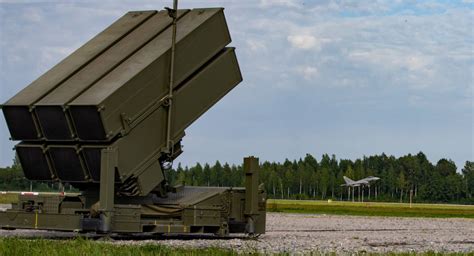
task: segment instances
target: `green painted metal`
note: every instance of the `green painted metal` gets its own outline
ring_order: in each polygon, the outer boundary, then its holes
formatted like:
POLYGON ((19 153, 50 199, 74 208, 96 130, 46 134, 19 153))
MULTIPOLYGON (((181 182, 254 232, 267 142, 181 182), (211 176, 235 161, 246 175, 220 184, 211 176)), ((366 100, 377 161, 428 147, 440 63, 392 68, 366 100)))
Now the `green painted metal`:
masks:
MULTIPOLYGON (((50 175, 44 175, 35 179, 36 168, 28 154, 33 154, 38 145, 33 145, 28 153, 28 143, 21 144, 16 148, 26 175, 36 180, 58 180, 82 187, 87 183, 99 183, 101 148, 116 147, 118 152, 118 180, 123 184, 121 192, 131 195, 146 195, 159 185, 162 195, 166 192, 164 177, 160 161, 171 161, 181 153, 180 142, 187 127, 242 80, 234 50, 225 46, 231 41, 222 8, 178 10, 174 93, 170 135, 173 150, 165 155, 162 149, 167 145, 166 132, 168 124, 166 100, 168 83, 171 42, 171 20, 165 11, 140 12, 136 14, 148 13, 147 18, 142 20, 131 29, 126 30, 121 37, 92 58, 83 51, 76 51, 75 55, 66 59, 82 57, 86 62, 47 91, 43 90, 35 82, 27 88, 37 88, 37 97, 27 104, 32 107, 32 116, 39 120, 39 126, 29 127, 44 135, 42 158, 36 153, 36 162, 48 163, 50 175)), ((25 96, 21 92, 4 105, 4 112, 8 114, 12 102, 17 102, 25 96)), ((68 69, 67 63, 65 68, 54 67, 59 70, 68 69)), ((121 18, 116 26, 123 26, 121 18)), ((43 77, 47 78, 51 72, 47 72, 43 77)), ((10 126, 11 130, 15 130, 16 126, 10 126)))
POLYGON ((114 215, 115 185, 115 169, 117 165, 117 149, 113 147, 109 147, 102 150, 101 161, 100 191, 99 204, 99 210, 101 214, 102 225, 99 227, 100 231, 105 232, 109 232, 112 228, 112 220, 114 215))
MULTIPOLYGON (((18 228, 33 229, 61 230, 65 231, 134 233, 139 232, 170 233, 214 233, 224 236, 233 233, 248 233, 248 219, 244 213, 246 192, 244 188, 206 187, 186 187, 178 193, 170 193, 168 198, 128 198, 116 198, 110 221, 110 230, 105 229, 101 217, 103 213, 94 205, 88 208, 86 200, 94 200, 83 195, 38 195, 20 196, 19 201, 13 208, 5 212, 0 212, 0 227, 6 229, 18 228)), ((266 196, 265 192, 260 190, 258 196, 258 215, 253 215, 254 234, 265 234, 265 202, 266 196)))
POLYGON ((236 232, 265 233, 265 192, 258 188, 258 158, 245 158, 246 188, 207 188, 195 187, 171 188, 163 172, 172 161, 182 153, 181 141, 188 127, 236 86, 242 79, 234 47, 226 47, 231 41, 222 8, 206 8, 176 11, 176 44, 172 43, 172 12, 160 11, 145 11, 128 13, 61 62, 2 106, 13 140, 22 140, 15 148, 26 177, 35 180, 69 183, 82 191, 78 196, 56 196, 21 197, 18 205, 5 213, 0 213, 0 226, 4 228, 30 228, 103 232, 214 233, 224 236, 236 232), (171 65, 172 48, 175 52, 173 69, 171 65))
POLYGON ((33 105, 39 100, 91 62, 132 31, 157 12, 155 11, 140 11, 136 12, 129 12, 63 60, 33 82, 5 103, 2 107, 12 139, 17 140, 41 140, 42 134, 37 123, 37 119, 31 112, 33 105))
POLYGON ((246 197, 245 200, 245 214, 250 216, 258 214, 258 178, 259 162, 258 158, 253 157, 249 157, 244 159, 244 167, 243 165, 245 176, 246 197))

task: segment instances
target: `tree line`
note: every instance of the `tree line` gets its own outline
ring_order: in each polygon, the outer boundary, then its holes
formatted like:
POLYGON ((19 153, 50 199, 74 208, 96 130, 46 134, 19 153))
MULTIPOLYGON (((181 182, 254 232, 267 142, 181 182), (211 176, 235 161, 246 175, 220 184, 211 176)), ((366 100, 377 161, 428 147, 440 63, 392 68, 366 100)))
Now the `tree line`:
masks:
MULTIPOLYGON (((344 182, 343 176, 358 180, 372 175, 381 179, 371 183, 370 187, 365 187, 361 192, 365 195, 365 200, 378 201, 395 201, 408 202, 411 193, 414 202, 474 203, 474 162, 467 160, 461 172, 457 172, 457 167, 453 161, 446 159, 441 159, 435 164, 431 163, 423 152, 414 155, 410 154, 398 158, 384 154, 364 157, 356 160, 342 159, 337 159, 335 155, 324 154, 319 161, 310 154, 300 159, 291 161, 287 159, 282 162, 261 162, 260 182, 263 183, 269 198, 298 199, 318 199, 349 200, 350 194, 347 187, 341 186, 344 182)), ((244 177, 242 165, 231 165, 217 161, 214 165, 196 163, 193 167, 184 167, 180 166, 167 172, 167 177, 171 184, 180 184, 200 186, 228 186, 233 187, 244 186, 244 177)))
MULTIPOLYGON (((344 182, 343 176, 356 180, 371 176, 376 176, 381 178, 362 190, 365 200, 376 201, 396 201, 407 202, 411 194, 414 202, 465 203, 474 204, 474 161, 467 161, 461 171, 457 173, 457 167, 453 161, 446 159, 441 159, 435 164, 431 163, 423 152, 414 155, 410 154, 398 158, 384 154, 364 157, 356 160, 342 159, 337 159, 335 155, 324 154, 319 161, 310 154, 300 159, 291 161, 287 159, 282 162, 262 162, 259 177, 265 188, 269 198, 295 199, 350 200, 350 194, 347 187, 341 186, 344 182)), ((244 186, 244 173, 241 165, 232 165, 216 161, 213 165, 197 163, 193 166, 183 168, 180 164, 174 169, 166 170, 166 177, 171 186, 178 185, 238 187, 244 186)), ((11 167, 0 168, 0 190, 15 190, 56 191, 61 188, 58 183, 44 182, 31 182, 25 179, 20 166, 16 160, 11 167)), ((66 185, 66 189, 73 189, 66 185)))

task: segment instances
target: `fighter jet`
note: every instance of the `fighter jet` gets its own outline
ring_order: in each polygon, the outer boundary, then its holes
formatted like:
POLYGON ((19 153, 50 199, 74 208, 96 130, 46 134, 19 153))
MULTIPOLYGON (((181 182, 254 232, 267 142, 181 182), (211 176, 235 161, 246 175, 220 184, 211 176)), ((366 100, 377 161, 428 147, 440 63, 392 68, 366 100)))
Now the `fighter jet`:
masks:
POLYGON ((363 185, 361 186, 366 186, 370 185, 370 182, 373 181, 381 179, 379 177, 369 176, 363 179, 362 179, 355 181, 345 176, 343 176, 345 183, 340 186, 346 186, 357 187, 363 185))
POLYGON ((348 187, 348 199, 350 199, 351 189, 352 191, 352 200, 354 203, 354 194, 355 188, 353 187, 358 187, 359 201, 361 201, 361 187, 362 189, 362 203, 364 200, 364 188, 367 187, 369 188, 369 193, 368 195, 370 200, 370 183, 371 181, 375 181, 380 179, 379 177, 369 176, 363 179, 362 179, 355 181, 345 176, 343 176, 345 183, 345 184, 340 185, 343 186, 348 187))

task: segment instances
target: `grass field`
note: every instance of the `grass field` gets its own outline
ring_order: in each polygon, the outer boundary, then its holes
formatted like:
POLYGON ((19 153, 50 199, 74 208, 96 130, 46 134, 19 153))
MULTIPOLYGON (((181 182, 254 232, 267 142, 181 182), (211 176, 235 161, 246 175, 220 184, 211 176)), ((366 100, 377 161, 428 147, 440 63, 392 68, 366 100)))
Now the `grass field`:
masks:
MULTIPOLYGON (((289 200, 269 199, 267 202, 267 211, 272 212, 303 213, 328 214, 345 215, 372 216, 387 216, 410 217, 435 217, 448 218, 453 217, 470 218, 474 218, 474 205, 431 204, 414 204, 410 207, 409 203, 390 203, 368 202, 348 202, 334 201, 330 202, 326 201, 304 200, 289 200)), ((8 193, 6 194, 0 194, 0 204, 16 203, 18 197, 18 193, 8 193)))
POLYGON ((474 205, 469 205, 432 204, 412 204, 412 206, 406 203, 389 203, 367 202, 342 202, 334 201, 330 202, 326 201, 298 200, 279 200, 269 199, 267 202, 267 211, 272 212, 307 213, 327 214, 348 215, 371 216, 387 216, 410 217, 438 217, 447 218, 451 217, 474 218, 474 205))
MULTIPOLYGON (((122 245, 84 239, 79 238, 68 240, 25 239, 15 238, 0 238, 0 255, 22 256, 25 255, 32 256, 41 255, 62 256, 75 255, 98 255, 105 256, 109 255, 113 256, 138 255, 168 255, 172 256, 185 255, 217 255, 221 256, 234 255, 238 255, 238 252, 216 248, 198 249, 174 248, 165 246, 152 244, 134 245, 122 245)), ((384 253, 384 254, 360 252, 360 253, 355 252, 350 255, 395 255, 399 256, 410 255, 434 256, 441 255, 465 255, 467 254, 455 253, 445 254, 432 252, 416 253, 384 253)), ((263 255, 256 252, 249 252, 244 255, 263 255)), ((319 252, 315 252, 310 255, 321 255, 319 252)), ((280 255, 290 255, 289 253, 285 253, 280 255)), ((328 255, 337 255, 334 253, 328 255)))
POLYGON ((196 249, 174 248, 158 245, 147 244, 143 245, 121 245, 79 238, 68 240, 27 239, 13 238, 0 238, 0 255, 10 255, 14 256, 27 255, 31 256, 38 255, 60 256, 73 255, 109 255, 113 256, 132 255, 168 255, 172 256, 177 255, 237 255, 237 253, 227 250, 214 248, 202 249, 196 249))

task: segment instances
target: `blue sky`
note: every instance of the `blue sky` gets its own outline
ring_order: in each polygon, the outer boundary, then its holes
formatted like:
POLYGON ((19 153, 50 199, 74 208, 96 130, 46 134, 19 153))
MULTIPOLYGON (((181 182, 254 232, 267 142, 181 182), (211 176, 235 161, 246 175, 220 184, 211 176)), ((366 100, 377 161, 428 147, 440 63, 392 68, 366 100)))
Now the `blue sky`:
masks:
MULTIPOLYGON (((339 158, 355 159, 367 155, 386 153, 397 156, 422 151, 434 162, 444 157, 453 159, 461 168, 466 160, 474 160, 473 139, 474 1, 328 1, 276 0, 202 1, 180 0, 180 8, 190 8, 223 6, 243 75, 244 81, 189 128, 183 142, 185 151, 178 160, 187 166, 198 162, 220 162, 240 163, 245 155, 255 155, 264 160, 279 161, 298 158, 310 153, 319 158, 324 153, 335 154, 339 158)), ((59 61, 129 10, 158 9, 172 5, 171 1, 0 1, 0 102, 4 102, 59 61)), ((0 166, 10 166, 14 155, 3 115, 0 119, 0 166)))

